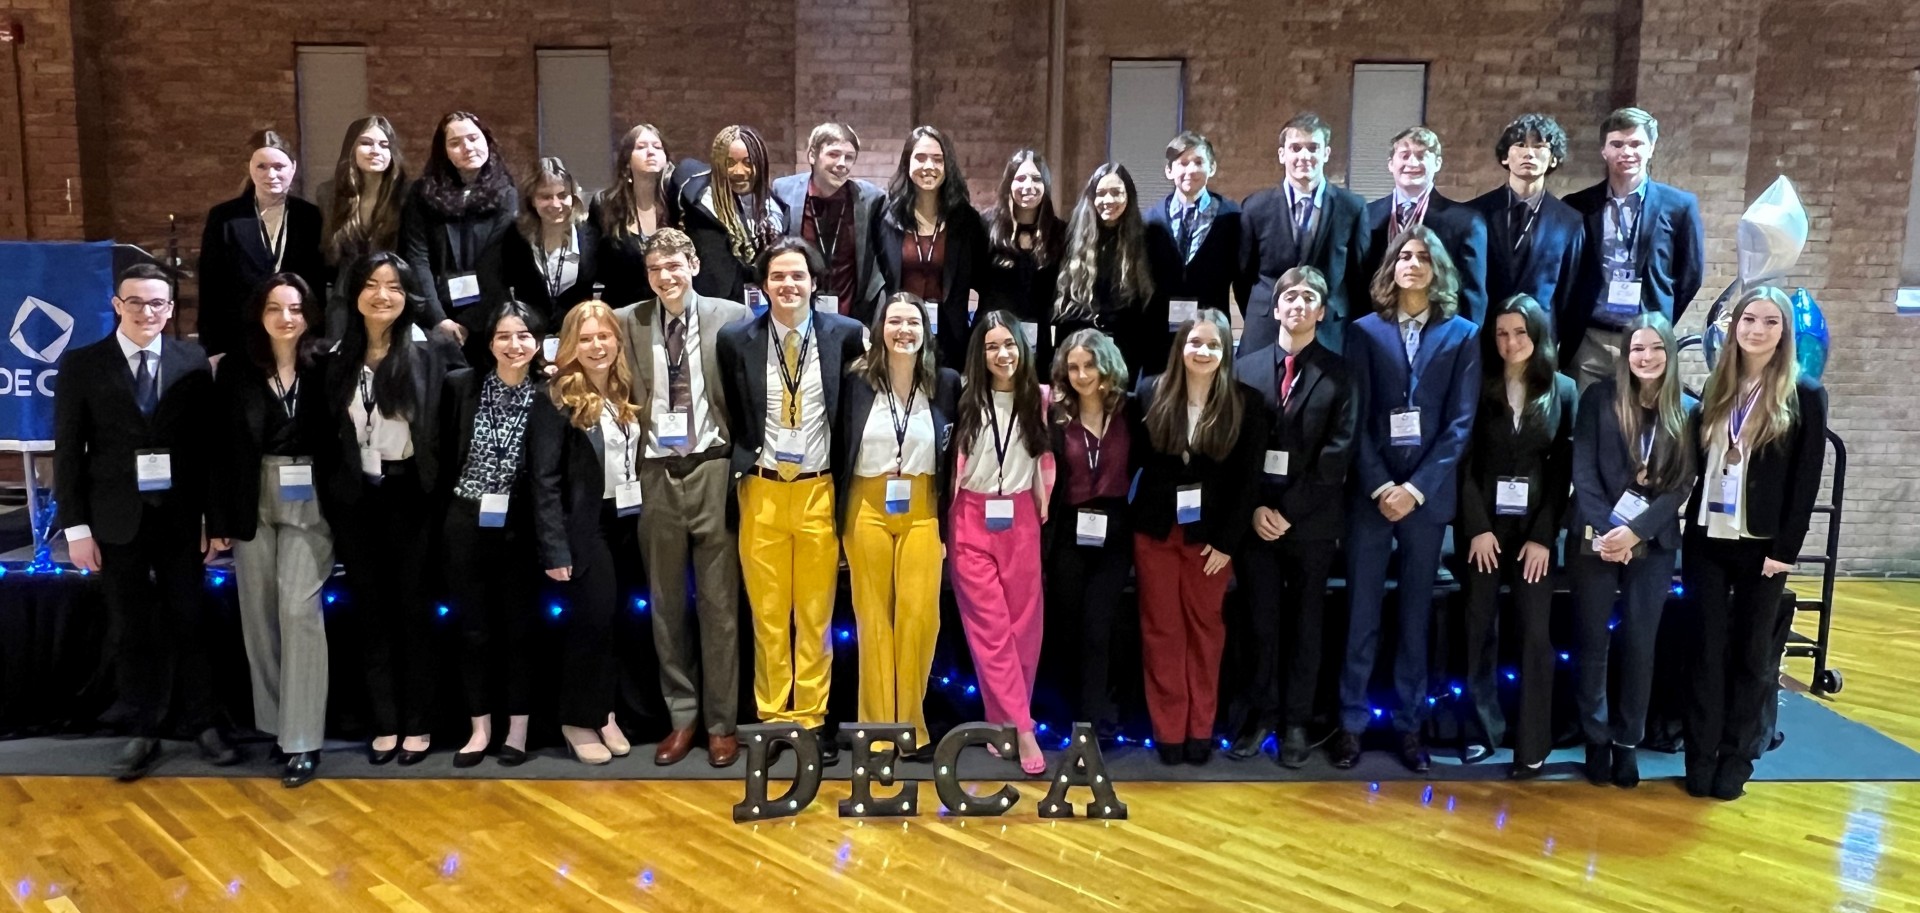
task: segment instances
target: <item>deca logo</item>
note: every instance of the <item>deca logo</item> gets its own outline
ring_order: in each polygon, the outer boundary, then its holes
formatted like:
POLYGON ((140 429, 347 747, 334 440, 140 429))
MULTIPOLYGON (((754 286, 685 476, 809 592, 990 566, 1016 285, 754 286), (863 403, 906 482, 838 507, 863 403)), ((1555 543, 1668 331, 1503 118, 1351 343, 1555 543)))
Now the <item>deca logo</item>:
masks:
MULTIPOLYGON (((9 336, 12 345, 24 355, 46 364, 55 364, 71 341, 75 320, 68 313, 37 297, 29 296, 24 299, 12 323, 9 336), (29 323, 37 314, 59 332, 50 342, 37 346, 29 339, 29 323)), ((32 334, 37 337, 45 337, 44 331, 32 334)))

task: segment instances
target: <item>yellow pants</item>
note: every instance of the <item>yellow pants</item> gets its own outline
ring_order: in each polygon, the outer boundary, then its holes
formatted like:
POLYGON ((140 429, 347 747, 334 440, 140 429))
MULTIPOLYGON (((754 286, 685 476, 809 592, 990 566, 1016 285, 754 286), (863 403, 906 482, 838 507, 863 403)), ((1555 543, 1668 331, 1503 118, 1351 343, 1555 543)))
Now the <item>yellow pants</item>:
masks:
POLYGON ((739 543, 743 579, 751 606, 754 630, 754 694, 761 722, 792 723, 815 729, 825 724, 831 676, 830 624, 837 586, 839 550, 834 528, 832 479, 827 476, 789 483, 749 475, 739 485, 740 520, 739 543))
POLYGON ((925 723, 924 704, 939 625, 940 582, 944 557, 932 476, 913 476, 910 509, 902 514, 887 514, 885 500, 886 477, 856 478, 850 492, 853 503, 844 537, 858 632, 860 722, 901 722, 913 724, 918 745, 927 745, 929 736, 925 723))

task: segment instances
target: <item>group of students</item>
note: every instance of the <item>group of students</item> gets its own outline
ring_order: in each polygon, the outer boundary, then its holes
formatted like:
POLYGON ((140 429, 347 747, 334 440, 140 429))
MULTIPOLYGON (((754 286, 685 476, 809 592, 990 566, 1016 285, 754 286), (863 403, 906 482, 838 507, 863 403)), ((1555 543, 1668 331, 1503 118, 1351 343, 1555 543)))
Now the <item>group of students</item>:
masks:
POLYGON ((614 710, 617 664, 608 632, 635 559, 653 583, 651 621, 671 728, 654 760, 677 764, 701 741, 715 767, 737 759, 738 592, 750 602, 754 718, 824 728, 832 658, 829 624, 844 553, 859 632, 859 719, 913 725, 907 759, 931 754, 924 709, 945 568, 990 720, 1014 727, 1023 771, 1045 770, 1031 709, 1044 625, 1074 632, 1075 715, 1115 733, 1113 629, 1129 579, 1136 581, 1147 704, 1162 761, 1204 764, 1214 745, 1229 580, 1246 588, 1254 641, 1247 724, 1229 754, 1251 758, 1276 733, 1282 765, 1309 761, 1327 583, 1341 546, 1351 608, 1330 761, 1352 767, 1366 726, 1391 554, 1399 554, 1393 720, 1401 761, 1424 772, 1432 591, 1449 525, 1464 555, 1470 762, 1508 740, 1495 685, 1502 589, 1515 606, 1522 663, 1513 777, 1537 776, 1551 743, 1550 573, 1562 529, 1580 624, 1576 684, 1591 780, 1634 786, 1659 622, 1683 538, 1697 647, 1688 712, 1688 791, 1731 799, 1750 775, 1774 665, 1772 611, 1807 531, 1823 462, 1824 393, 1797 370, 1786 296, 1768 287, 1743 296, 1701 403, 1681 391, 1672 322, 1698 289, 1703 257, 1697 202, 1647 176, 1659 126, 1647 112, 1622 108, 1602 123, 1608 180, 1560 202, 1542 184, 1567 155, 1564 131, 1542 114, 1516 118, 1495 147, 1511 181, 1468 205, 1434 192, 1441 142, 1420 126, 1394 139, 1394 195, 1369 204, 1325 180, 1332 130, 1308 113, 1280 131, 1281 184, 1235 204, 1210 192, 1212 144, 1185 132, 1167 147, 1168 198, 1144 213, 1123 165, 1098 167, 1070 220, 1057 218, 1047 163, 1030 149, 1009 159, 993 210, 974 211, 948 136, 929 126, 911 131, 886 191, 849 178, 860 144, 849 126, 822 124, 809 139, 809 173, 769 181, 764 142, 747 126, 722 129, 706 162, 672 166, 659 130, 641 124, 621 140, 614 185, 586 204, 562 162, 548 158, 517 192, 480 118, 460 111, 441 119, 423 176, 412 183, 390 123, 372 116, 350 127, 322 213, 290 194, 292 153, 271 133, 255 137, 248 191, 211 212, 200 260, 200 348, 161 335, 173 308, 165 272, 134 266, 115 288, 116 334, 68 354, 57 385, 58 518, 76 565, 101 572, 116 622, 121 692, 140 709, 118 770, 130 779, 150 769, 163 726, 188 727, 216 762, 238 757, 209 717, 196 564, 233 547, 258 728, 277 735, 290 787, 315 775, 328 691, 320 587, 341 561, 373 713, 372 761, 417 764, 430 749, 437 601, 455 615, 470 736, 453 763, 524 762, 531 676, 522 650, 541 573, 567 588, 558 719, 573 754, 596 765, 631 750, 614 710), (1246 328, 1236 350, 1228 313, 1238 302, 1246 328))

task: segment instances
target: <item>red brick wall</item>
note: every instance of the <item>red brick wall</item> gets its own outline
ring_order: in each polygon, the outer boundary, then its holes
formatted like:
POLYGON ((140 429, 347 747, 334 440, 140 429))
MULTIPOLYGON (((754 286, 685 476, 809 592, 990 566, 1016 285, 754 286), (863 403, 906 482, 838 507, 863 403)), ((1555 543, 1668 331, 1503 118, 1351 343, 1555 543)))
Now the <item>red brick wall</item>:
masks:
POLYGON ((76 121, 75 45, 70 0, 16 0, 0 13, 0 21, 13 20, 21 26, 25 41, 0 48, 0 130, 11 135, 0 138, 0 237, 47 239, 78 239, 82 234, 79 130, 76 121))

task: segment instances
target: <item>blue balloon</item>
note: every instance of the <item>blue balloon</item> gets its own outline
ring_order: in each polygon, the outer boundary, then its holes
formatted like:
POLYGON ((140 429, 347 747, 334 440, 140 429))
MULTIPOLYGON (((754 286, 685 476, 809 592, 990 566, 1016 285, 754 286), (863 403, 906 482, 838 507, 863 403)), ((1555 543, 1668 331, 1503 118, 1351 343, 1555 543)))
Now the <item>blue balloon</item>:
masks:
POLYGON ((1802 375, 1821 380, 1830 350, 1830 331, 1821 308, 1806 289, 1800 287, 1792 296, 1795 343, 1798 364, 1802 375))

